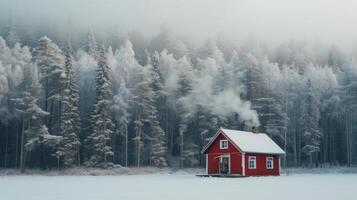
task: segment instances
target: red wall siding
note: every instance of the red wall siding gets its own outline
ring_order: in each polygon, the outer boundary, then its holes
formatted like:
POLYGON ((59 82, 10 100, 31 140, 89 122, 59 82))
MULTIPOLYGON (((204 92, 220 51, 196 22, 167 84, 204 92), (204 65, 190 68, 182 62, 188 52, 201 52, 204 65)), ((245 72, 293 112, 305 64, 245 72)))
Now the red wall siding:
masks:
POLYGON ((231 165, 231 174, 242 174, 242 157, 240 153, 234 153, 236 154, 231 154, 231 159, 230 157, 231 165))
POLYGON ((242 162, 241 155, 238 149, 229 141, 228 148, 229 149, 220 149, 220 142, 218 142, 222 139, 226 139, 224 135, 222 134, 221 133, 206 151, 205 153, 208 154, 208 170, 207 168, 208 174, 218 174, 219 172, 219 164, 220 158, 218 158, 222 155, 230 155, 230 164, 231 174, 242 174, 242 162))
POLYGON ((280 169, 279 162, 279 156, 275 155, 257 154, 250 153, 246 153, 245 156, 245 175, 248 176, 252 176, 271 175, 278 176, 279 174, 279 167, 280 169), (249 169, 248 166, 249 161, 248 158, 250 156, 256 156, 256 169, 249 169), (273 169, 267 169, 266 166, 266 157, 273 157, 273 169))
POLYGON ((219 158, 218 156, 220 155, 214 154, 208 154, 208 167, 207 171, 208 169, 208 174, 218 174, 219 172, 219 158))

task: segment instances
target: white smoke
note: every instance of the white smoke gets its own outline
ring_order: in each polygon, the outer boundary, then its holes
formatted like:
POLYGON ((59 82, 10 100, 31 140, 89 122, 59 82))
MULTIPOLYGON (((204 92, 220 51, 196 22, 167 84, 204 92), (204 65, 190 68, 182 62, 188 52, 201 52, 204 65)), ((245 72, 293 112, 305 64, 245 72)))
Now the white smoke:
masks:
POLYGON ((221 51, 220 52, 216 46, 209 45, 211 49, 204 52, 212 52, 210 56, 203 59, 198 59, 197 64, 193 65, 186 57, 176 60, 172 54, 169 54, 165 49, 160 55, 160 69, 164 79, 164 87, 166 94, 172 98, 176 98, 175 93, 178 89, 180 79, 184 78, 184 82, 190 85, 190 89, 189 93, 181 97, 177 100, 192 118, 199 109, 203 109, 211 114, 224 118, 229 117, 235 114, 238 114, 240 120, 249 126, 258 126, 259 122, 257 112, 251 108, 251 105, 249 101, 242 100, 240 97, 242 91, 240 91, 241 87, 238 86, 233 88, 231 83, 233 79, 239 77, 234 77, 233 71, 232 62, 226 62, 221 51), (221 71, 228 71, 227 76, 222 76, 221 71))
POLYGON ((240 98, 234 91, 230 90, 226 90, 212 97, 213 98, 210 104, 209 103, 210 110, 214 113, 218 115, 224 116, 228 116, 232 114, 237 113, 239 116, 241 121, 245 122, 246 125, 251 126, 259 126, 259 121, 257 112, 251 108, 251 104, 249 101, 245 101, 240 98))

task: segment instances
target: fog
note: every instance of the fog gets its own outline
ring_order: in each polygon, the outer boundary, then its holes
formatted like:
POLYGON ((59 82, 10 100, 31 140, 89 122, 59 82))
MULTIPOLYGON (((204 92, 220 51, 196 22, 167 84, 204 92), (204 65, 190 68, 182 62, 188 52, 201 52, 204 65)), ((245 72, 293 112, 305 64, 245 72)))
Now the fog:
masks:
POLYGON ((109 162, 123 166, 192 167, 205 167, 205 158, 200 152, 220 126, 230 129, 251 131, 253 126, 260 132, 268 134, 286 153, 283 164, 290 167, 353 166, 357 164, 357 41, 357 3, 350 0, 140 0, 0 0, 0 167, 11 167, 24 169, 28 167, 48 169, 72 167, 78 165, 93 167, 116 167, 109 162))
POLYGON ((333 43, 348 48, 356 44, 357 30, 357 14, 355 10, 357 2, 352 0, 341 0, 337 1, 329 0, 272 0, 268 1, 260 0, 149 0, 145 1, 139 0, 30 0, 0 0, 0 18, 3 23, 10 19, 16 23, 23 23, 33 26, 37 26, 45 22, 52 24, 70 25, 74 30, 79 29, 86 31, 90 28, 94 28, 97 32, 104 31, 109 27, 114 27, 124 31, 139 30, 146 37, 150 37, 158 33, 161 25, 166 22, 176 34, 187 36, 195 43, 201 43, 208 38, 219 36, 224 36, 239 42, 251 36, 259 40, 263 40, 269 44, 276 44, 284 40, 297 39, 301 40, 308 39, 313 40, 317 39, 327 43, 333 43))

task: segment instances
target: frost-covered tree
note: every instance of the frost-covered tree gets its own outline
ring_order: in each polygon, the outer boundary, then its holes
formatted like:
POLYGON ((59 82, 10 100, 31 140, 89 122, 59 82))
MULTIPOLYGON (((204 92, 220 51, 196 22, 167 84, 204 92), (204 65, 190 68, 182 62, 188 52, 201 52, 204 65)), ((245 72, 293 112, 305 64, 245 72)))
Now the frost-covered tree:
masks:
POLYGON ((151 88, 153 91, 153 98, 152 103, 153 107, 151 113, 150 119, 151 137, 151 148, 150 159, 153 166, 164 167, 168 165, 166 160, 167 154, 167 150, 165 134, 164 130, 161 127, 159 120, 160 115, 157 110, 160 106, 163 101, 163 97, 162 80, 160 72, 158 67, 158 61, 156 60, 153 65, 148 66, 150 71, 151 81, 151 88))
POLYGON ((34 49, 33 53, 33 57, 34 61, 38 66, 40 74, 40 81, 44 91, 44 110, 50 113, 48 120, 46 117, 46 123, 49 128, 50 132, 54 131, 59 133, 60 129, 61 103, 61 93, 63 88, 64 80, 64 72, 63 59, 62 52, 57 45, 50 40, 47 36, 42 36, 38 42, 38 46, 34 49), (55 124, 57 129, 53 131, 55 124), (57 118, 55 118, 55 113, 57 114, 57 118), (57 107, 54 106, 57 105, 57 107))
POLYGON ((355 152, 354 150, 356 138, 355 126, 356 122, 354 116, 357 110, 357 68, 356 61, 352 59, 345 64, 342 68, 341 77, 341 83, 340 92, 342 107, 341 105, 344 122, 345 136, 346 153, 346 157, 347 165, 350 166, 352 165, 355 152))
POLYGON ((79 147, 80 143, 78 138, 80 131, 80 119, 78 107, 79 105, 79 98, 73 66, 71 51, 71 47, 69 45, 65 52, 65 73, 63 94, 62 103, 62 122, 61 135, 63 138, 59 151, 57 153, 59 157, 63 157, 64 167, 71 167, 79 164, 79 147))
POLYGON ((96 166, 107 167, 108 165, 109 157, 113 155, 112 149, 110 145, 110 141, 112 136, 113 131, 112 130, 114 126, 111 118, 112 116, 111 107, 112 109, 112 97, 113 99, 111 77, 112 79, 111 71, 107 63, 106 53, 103 46, 100 51, 100 56, 98 62, 98 67, 96 71, 96 80, 95 78, 96 85, 95 89, 96 93, 96 98, 93 112, 91 117, 92 119, 92 133, 87 137, 88 145, 90 149, 90 158, 86 165, 92 166, 96 166))
MULTIPOLYGON (((95 88, 96 82, 95 84, 96 70, 98 65, 95 59, 83 50, 79 49, 76 54, 75 66, 75 70, 77 79, 78 90, 80 99, 79 106, 79 110, 81 121, 81 126, 82 126, 80 134, 80 138, 81 144, 84 144, 84 141, 90 133, 90 128, 92 124, 91 115, 93 110, 93 106, 95 102, 95 88)), ((80 145, 81 151, 80 157, 82 162, 87 160, 89 156, 88 153, 87 145, 80 145)))
POLYGON ((141 67, 143 66, 138 66, 137 82, 134 87, 132 91, 132 96, 133 102, 135 106, 135 117, 134 121, 135 127, 135 136, 134 140, 136 144, 136 165, 139 166, 141 165, 142 157, 142 149, 144 145, 144 138, 149 137, 149 132, 144 132, 144 126, 148 124, 149 120, 148 117, 152 114, 151 112, 153 108, 153 92, 150 87, 151 83, 151 78, 146 68, 141 67))
MULTIPOLYGON (((96 158, 104 160, 104 151, 108 153, 107 147, 112 146, 114 163, 129 166, 135 165, 146 166, 150 165, 164 166, 165 161, 171 166, 178 167, 205 166, 199 151, 219 127, 250 131, 251 127, 260 124, 259 130, 266 133, 286 151, 286 166, 299 167, 309 163, 312 154, 312 161, 321 164, 343 165, 352 166, 356 164, 357 146, 356 116, 357 88, 357 68, 354 56, 356 52, 339 49, 338 45, 331 46, 318 41, 284 41, 275 48, 267 48, 263 42, 252 39, 239 44, 221 37, 208 40, 202 47, 194 48, 184 37, 179 37, 164 26, 159 34, 150 39, 137 32, 119 35, 117 31, 110 30, 102 33, 100 39, 110 46, 105 54, 108 68, 112 71, 110 81, 112 94, 104 101, 110 108, 105 117, 100 116, 102 106, 95 95, 106 90, 97 89, 98 63, 101 58, 93 32, 85 33, 79 31, 69 36, 75 47, 81 46, 73 57, 73 69, 76 73, 76 82, 80 99, 77 112, 81 118, 81 128, 77 127, 75 131, 81 144, 85 144, 85 138, 94 138, 88 145, 80 145, 80 158, 82 163, 89 161, 95 147, 102 150, 96 158), (92 134, 97 122, 102 124, 103 120, 93 120, 94 115, 99 119, 113 118, 113 133, 105 136, 97 129, 98 137, 92 134), (311 90, 308 89, 307 80, 311 82, 311 90), (318 136, 318 130, 323 137, 318 136)), ((72 118, 68 102, 72 98, 67 89, 67 74, 60 50, 54 41, 61 45, 66 43, 62 40, 67 37, 56 30, 58 25, 42 25, 34 31, 24 31, 27 27, 17 27, 16 32, 21 34, 21 43, 31 46, 27 47, 17 43, 13 26, 10 22, 8 26, 1 26, 4 39, 0 36, 0 167, 10 167, 19 165, 21 135, 27 128, 27 121, 23 127, 23 118, 21 112, 14 112, 15 108, 19 110, 19 104, 10 99, 23 99, 32 81, 33 67, 37 65, 39 72, 38 80, 43 86, 36 98, 36 104, 49 113, 44 121, 52 135, 44 134, 43 142, 56 135, 73 133, 72 118), (45 37, 37 44, 37 38, 47 32, 53 41, 45 37)), ((28 158, 28 167, 54 167, 58 164, 55 159, 49 159, 50 155, 57 151, 56 147, 47 148, 47 143, 35 141, 28 158)))
POLYGON ((322 137, 323 136, 319 127, 320 113, 319 109, 318 100, 311 84, 311 80, 307 80, 305 91, 305 94, 303 98, 303 103, 301 106, 301 115, 299 120, 301 129, 303 142, 303 146, 302 151, 308 156, 309 160, 309 165, 312 166, 313 162, 317 161, 317 154, 320 150, 320 145, 322 137))
POLYGON ((175 56, 175 58, 180 58, 184 56, 187 56, 190 52, 190 50, 188 46, 188 43, 178 37, 174 35, 170 27, 164 24, 161 27, 159 35, 158 35, 151 40, 149 46, 149 50, 151 50, 151 52, 156 52, 154 51, 160 52, 166 49, 167 51, 175 56))
POLYGON ((94 32, 91 30, 90 30, 87 35, 87 42, 84 49, 86 50, 86 52, 96 60, 98 60, 100 58, 100 54, 99 49, 97 45, 97 43, 94 32))
MULTIPOLYGON (((24 77, 24 72, 26 68, 27 68, 31 61, 31 54, 28 47, 25 46, 23 47, 18 43, 11 48, 7 45, 5 41, 0 36, 0 120, 0 127, 6 128, 3 132, 4 136, 2 140, 4 145, 4 146, 2 160, 4 167, 8 167, 9 163, 11 163, 13 157, 15 160, 15 165, 18 165, 19 157, 19 143, 10 138, 19 138, 21 133, 20 131, 14 131, 20 128, 20 123, 17 122, 21 120, 19 113, 13 112, 14 108, 13 104, 10 100, 20 95, 22 91, 19 88, 24 77), (18 152, 15 154, 11 154, 11 152, 18 152)), ((1 136, 1 130, 0 133, 1 136)))
POLYGON ((20 39, 14 28, 12 27, 9 31, 6 37, 6 41, 7 43, 10 47, 14 47, 15 45, 16 44, 20 42, 20 39))
POLYGON ((133 51, 131 42, 127 40, 120 48, 113 53, 111 48, 109 48, 107 54, 108 60, 108 64, 113 72, 113 86, 114 90, 113 107, 115 130, 113 136, 113 150, 116 155, 115 156, 114 161, 119 161, 122 157, 122 162, 126 167, 129 163, 130 154, 129 149, 131 147, 131 136, 129 130, 130 124, 132 120, 132 111, 131 90, 136 82, 136 78, 135 78, 137 74, 135 70, 139 69, 139 64, 136 60, 134 51, 133 51), (115 143, 119 140, 119 144, 115 143))
MULTIPOLYGON (((20 166, 21 172, 25 172, 27 157, 27 152, 30 151, 38 146, 42 149, 44 145, 50 145, 52 146, 57 145, 61 138, 59 137, 49 135, 47 128, 43 122, 43 117, 50 113, 44 111, 38 106, 37 102, 40 91, 40 84, 37 79, 37 77, 33 74, 33 78, 28 79, 24 79, 25 89, 21 97, 13 99, 17 111, 21 113, 23 122, 22 123, 23 128, 23 132, 21 140, 21 147, 20 166), (27 83, 25 82, 31 80, 27 83)), ((36 71, 31 72, 36 74, 36 71)))
POLYGON ((115 130, 114 134, 118 135, 119 136, 124 137, 125 142, 124 143, 125 146, 124 161, 125 166, 128 166, 128 147, 129 143, 128 136, 129 138, 128 132, 128 128, 130 120, 129 106, 130 92, 125 83, 123 79, 120 83, 117 93, 114 97, 113 102, 113 108, 115 123, 115 130))
POLYGON ((142 149, 143 145, 148 145, 150 150, 149 157, 150 163, 153 165, 162 167, 167 165, 166 160, 166 151, 165 134, 161 127, 157 117, 158 114, 155 105, 155 98, 156 94, 152 87, 153 83, 153 71, 150 65, 145 67, 139 66, 138 73, 139 71, 137 82, 135 86, 132 91, 132 97, 134 102, 135 108, 135 125, 136 137, 133 139, 136 141, 137 165, 140 166, 142 158, 142 149), (148 138, 145 143, 144 139, 148 138))

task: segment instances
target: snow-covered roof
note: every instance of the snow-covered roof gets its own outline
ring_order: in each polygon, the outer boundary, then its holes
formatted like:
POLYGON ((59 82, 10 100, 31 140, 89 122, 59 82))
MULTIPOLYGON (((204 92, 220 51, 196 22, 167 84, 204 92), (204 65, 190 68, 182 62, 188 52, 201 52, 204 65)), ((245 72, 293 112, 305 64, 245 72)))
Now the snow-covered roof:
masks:
MULTIPOLYGON (((275 154, 285 154, 285 152, 267 135, 263 133, 256 133, 226 129, 221 128, 220 130, 225 134, 232 143, 238 147, 241 151, 249 153, 254 153, 275 154)), ((212 143, 218 135, 219 135, 220 131, 218 131, 216 136, 212 139, 212 143)), ((204 151, 211 145, 211 141, 204 149, 203 151, 204 151)))

